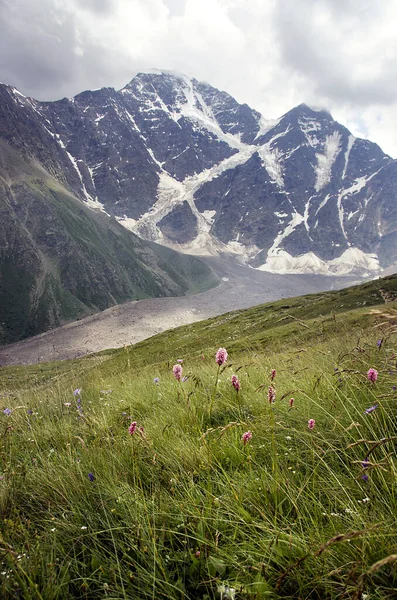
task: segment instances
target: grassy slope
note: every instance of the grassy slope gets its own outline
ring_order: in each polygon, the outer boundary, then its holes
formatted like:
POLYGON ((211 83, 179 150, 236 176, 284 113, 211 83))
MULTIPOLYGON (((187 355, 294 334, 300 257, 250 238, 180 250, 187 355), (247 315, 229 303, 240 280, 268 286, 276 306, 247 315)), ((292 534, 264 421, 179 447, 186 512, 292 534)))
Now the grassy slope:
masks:
POLYGON ((397 576, 394 557, 383 563, 375 563, 396 554, 396 465, 395 456, 396 416, 396 355, 392 321, 396 316, 395 302, 385 305, 378 288, 396 295, 396 276, 349 289, 287 300, 232 313, 165 333, 132 347, 74 361, 1 370, 1 408, 13 408, 12 415, 2 415, 0 503, 3 518, 1 530, 3 596, 30 598, 220 598, 217 589, 223 585, 237 589, 236 598, 361 598, 361 592, 378 599, 396 597, 397 576), (214 354, 219 346, 226 346, 230 354, 225 368, 220 369, 218 384, 214 354), (170 370, 178 357, 184 359, 185 383, 177 383, 170 370), (269 405, 267 397, 271 368, 276 368, 276 403, 269 405), (243 387, 238 395, 229 383, 232 373, 238 374, 243 387), (380 371, 376 385, 368 382, 365 374, 371 366, 380 371), (144 434, 128 435, 131 419, 144 427, 144 434), (240 438, 246 429, 253 432, 251 443, 244 448, 240 438), (72 391, 81 387, 81 413, 72 391), (309 418, 317 420, 312 432, 306 427, 309 418), (368 415, 363 411, 376 403, 380 406, 368 415), (289 397, 295 397, 294 409, 289 408, 289 397), (368 456, 367 469, 360 464, 368 456))

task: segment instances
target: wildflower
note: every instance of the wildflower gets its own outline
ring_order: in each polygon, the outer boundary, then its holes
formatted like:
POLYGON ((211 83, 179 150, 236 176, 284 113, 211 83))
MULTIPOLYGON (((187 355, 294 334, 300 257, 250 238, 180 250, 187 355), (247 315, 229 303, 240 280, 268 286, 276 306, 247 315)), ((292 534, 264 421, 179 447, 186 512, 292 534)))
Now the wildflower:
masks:
POLYGON ((200 550, 197 550, 195 554, 196 558, 199 558, 201 554, 200 550))
POLYGON ((69 402, 65 402, 64 405, 66 407, 70 407, 71 405, 71 403, 69 402))
POLYGON ((232 386, 236 389, 237 392, 241 389, 241 385, 239 380, 236 375, 233 375, 231 379, 232 386))
POLYGON ((80 388, 76 388, 73 392, 74 396, 80 396, 81 392, 81 389, 80 388))
POLYGON ((32 415, 33 415, 33 411, 30 409, 28 409, 27 414, 32 415))
POLYGON ((378 340, 376 345, 378 345, 376 346, 380 349, 382 345, 383 341, 383 338, 382 338, 378 340))
POLYGON ((378 404, 374 404, 374 405, 368 408, 364 411, 364 414, 369 414, 376 410, 379 405, 378 404))
POLYGON ((362 468, 364 469, 368 467, 369 463, 368 457, 366 457, 361 463, 362 468))
POLYGON ((182 379, 182 382, 186 382, 188 380, 188 376, 184 376, 182 379))
POLYGON ((393 385, 395 386, 392 386, 392 390, 395 391, 397 390, 397 386, 393 385))
POLYGON ((154 385, 155 384, 158 384, 160 382, 160 378, 159 377, 155 377, 153 380, 154 385))
POLYGON ((236 591, 235 588, 232 588, 223 584, 217 586, 217 591, 220 596, 221 600, 235 600, 236 595, 236 591))
POLYGON ((308 427, 310 430, 314 429, 315 425, 315 420, 313 419, 309 419, 308 422, 308 427))
POLYGON ((182 374, 183 369, 182 369, 181 365, 177 364, 173 366, 173 373, 176 379, 179 381, 181 380, 182 374))
POLYGON ((252 437, 252 432, 250 431, 244 432, 241 438, 242 443, 243 441, 244 447, 250 441, 252 437))
POLYGON ((227 360, 228 356, 227 350, 224 348, 219 348, 216 354, 216 363, 220 366, 224 364, 227 360))
POLYGON ((87 526, 83 526, 82 525, 81 530, 87 530, 87 526))
POLYGON ((140 426, 139 429, 140 434, 143 435, 145 430, 144 427, 145 426, 140 426))
POLYGON ((273 386, 269 386, 268 391, 268 399, 269 403, 274 403, 276 398, 276 394, 275 390, 273 386))
POLYGON ((4 409, 3 413, 8 416, 11 415, 12 411, 10 408, 5 408, 7 409, 4 409))
POLYGON ((136 431, 137 427, 137 423, 138 422, 134 421, 130 424, 129 429, 129 434, 133 436, 136 431))
POLYGON ((374 368, 370 368, 367 373, 367 379, 373 383, 376 382, 378 377, 378 373, 374 368))
POLYGON ((294 399, 292 396, 289 401, 289 407, 292 408, 294 404, 294 399))
POLYGON ((89 480, 92 482, 95 480, 95 477, 93 473, 91 472, 89 472, 88 475, 89 480))
POLYGON ((276 375, 276 369, 272 369, 271 372, 271 380, 273 381, 275 379, 276 375))
POLYGON ((182 364, 183 364, 183 359, 177 359, 177 363, 182 364))
POLYGON ((362 475, 361 479, 364 481, 368 481, 369 478, 367 474, 363 474, 365 475, 362 475))

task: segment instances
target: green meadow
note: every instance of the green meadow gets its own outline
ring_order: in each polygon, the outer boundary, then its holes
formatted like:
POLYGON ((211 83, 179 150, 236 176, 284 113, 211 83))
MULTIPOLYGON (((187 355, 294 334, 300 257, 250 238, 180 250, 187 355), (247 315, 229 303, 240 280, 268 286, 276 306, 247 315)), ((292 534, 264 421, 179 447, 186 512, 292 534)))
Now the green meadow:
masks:
POLYGON ((396 456, 397 428, 397 275, 344 290, 288 299, 231 313, 160 334, 134 346, 100 353, 78 360, 0 369, 0 563, 1 598, 9 599, 152 599, 193 600, 328 599, 374 600, 397 598, 397 467, 396 456), (228 350, 227 361, 218 366, 215 358, 219 347, 228 350), (173 365, 182 365, 181 380, 174 378, 173 365), (239 379, 240 391, 231 385, 233 374, 239 379))

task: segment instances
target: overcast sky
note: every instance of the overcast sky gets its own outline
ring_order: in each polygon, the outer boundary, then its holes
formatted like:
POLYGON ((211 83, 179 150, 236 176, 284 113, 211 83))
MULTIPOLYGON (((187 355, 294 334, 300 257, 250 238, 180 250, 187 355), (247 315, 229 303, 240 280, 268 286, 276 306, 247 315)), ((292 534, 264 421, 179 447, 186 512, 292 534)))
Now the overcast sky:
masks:
POLYGON ((14 85, 25 94, 41 100, 52 100, 102 86, 123 87, 138 71, 155 68, 181 71, 231 93, 238 101, 247 103, 268 118, 277 117, 301 102, 327 109, 356 135, 374 140, 389 154, 397 158, 397 0, 0 0, 0 81, 14 85))

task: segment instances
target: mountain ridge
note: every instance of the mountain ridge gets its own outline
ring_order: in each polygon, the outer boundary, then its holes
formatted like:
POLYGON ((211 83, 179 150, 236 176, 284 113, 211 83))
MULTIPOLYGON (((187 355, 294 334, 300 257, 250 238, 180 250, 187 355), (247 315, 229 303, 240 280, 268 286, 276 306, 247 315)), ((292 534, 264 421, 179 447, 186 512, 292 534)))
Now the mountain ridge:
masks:
POLYGON ((271 122, 246 104, 240 104, 229 94, 183 74, 153 70, 138 74, 120 90, 109 88, 82 92, 73 98, 50 102, 39 102, 25 98, 18 92, 10 92, 20 111, 34 113, 33 124, 38 127, 41 119, 41 135, 48 139, 47 152, 29 142, 30 152, 68 186, 80 200, 115 217, 120 223, 143 238, 189 253, 204 254, 227 252, 236 254, 253 267, 280 273, 312 272, 334 274, 356 273, 364 276, 377 273, 397 260, 396 205, 394 199, 397 192, 397 162, 382 152, 378 145, 354 136, 324 109, 316 109, 303 103, 271 122))

